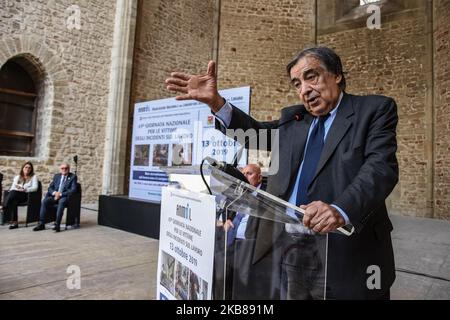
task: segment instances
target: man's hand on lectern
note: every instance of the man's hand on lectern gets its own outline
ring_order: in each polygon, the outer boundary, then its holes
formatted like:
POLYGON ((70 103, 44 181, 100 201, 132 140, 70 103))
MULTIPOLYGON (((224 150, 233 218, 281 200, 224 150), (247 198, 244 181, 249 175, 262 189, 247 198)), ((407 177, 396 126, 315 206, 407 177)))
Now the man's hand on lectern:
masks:
POLYGON ((232 228, 234 228, 234 223, 233 225, 232 220, 228 219, 227 220, 223 226, 225 232, 226 232, 232 228))
POLYGON ((321 201, 314 201, 307 205, 300 206, 300 208, 304 209, 305 213, 303 217, 303 223, 306 227, 311 229, 316 232, 321 233, 328 233, 336 230, 340 227, 345 226, 345 221, 340 214, 337 209, 332 206, 321 201))
POLYGON ((217 81, 215 68, 216 66, 214 61, 210 61, 208 64, 207 72, 195 75, 188 74, 180 72, 175 72, 171 73, 171 77, 165 80, 168 90, 181 93, 182 94, 176 97, 177 100, 195 100, 207 104, 213 112, 218 112, 225 103, 225 101, 219 94, 217 88, 217 81))

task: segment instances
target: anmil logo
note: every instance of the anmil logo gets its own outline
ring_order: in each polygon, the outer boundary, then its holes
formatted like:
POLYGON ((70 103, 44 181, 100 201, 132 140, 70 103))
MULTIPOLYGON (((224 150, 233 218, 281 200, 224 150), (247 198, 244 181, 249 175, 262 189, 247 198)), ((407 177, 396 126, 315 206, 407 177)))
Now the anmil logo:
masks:
POLYGON ((181 205, 177 205, 176 211, 176 215, 178 216, 186 219, 192 221, 191 216, 191 209, 189 206, 189 204, 187 204, 186 207, 181 205))

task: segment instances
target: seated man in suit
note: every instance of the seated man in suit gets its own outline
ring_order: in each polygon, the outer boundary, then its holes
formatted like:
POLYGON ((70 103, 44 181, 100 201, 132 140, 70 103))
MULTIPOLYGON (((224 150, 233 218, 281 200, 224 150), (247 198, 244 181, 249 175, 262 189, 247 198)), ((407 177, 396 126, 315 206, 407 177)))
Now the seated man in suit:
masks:
MULTIPOLYGON (((227 245, 229 246, 233 244, 235 240, 241 240, 246 239, 246 229, 249 218, 249 215, 240 213, 239 212, 233 217, 228 219, 224 227, 228 234, 227 241, 227 245)), ((247 179, 251 185, 257 188, 261 188, 262 179, 261 168, 256 164, 249 164, 243 168, 242 172, 247 179)))
POLYGON ((57 215, 55 225, 53 229, 56 232, 60 232, 60 225, 64 210, 67 205, 68 198, 71 194, 76 192, 77 184, 77 179, 76 175, 70 172, 70 165, 66 163, 62 163, 60 167, 60 173, 55 175, 50 185, 49 186, 47 194, 42 202, 40 214, 40 222, 32 231, 38 231, 45 230, 45 223, 47 212, 57 203, 57 215))

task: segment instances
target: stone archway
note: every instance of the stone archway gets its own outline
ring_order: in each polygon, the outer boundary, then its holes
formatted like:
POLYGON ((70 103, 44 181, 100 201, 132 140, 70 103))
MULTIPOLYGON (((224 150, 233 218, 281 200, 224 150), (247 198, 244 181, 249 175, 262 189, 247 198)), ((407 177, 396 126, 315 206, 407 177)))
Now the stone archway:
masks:
POLYGON ((0 67, 10 60, 17 62, 27 70, 39 88, 37 123, 36 128, 36 137, 35 158, 41 160, 48 158, 51 132, 48 128, 52 128, 52 115, 56 109, 62 109, 64 98, 68 91, 69 78, 61 60, 56 50, 52 50, 45 42, 43 38, 23 35, 15 37, 7 37, 0 39, 0 67))

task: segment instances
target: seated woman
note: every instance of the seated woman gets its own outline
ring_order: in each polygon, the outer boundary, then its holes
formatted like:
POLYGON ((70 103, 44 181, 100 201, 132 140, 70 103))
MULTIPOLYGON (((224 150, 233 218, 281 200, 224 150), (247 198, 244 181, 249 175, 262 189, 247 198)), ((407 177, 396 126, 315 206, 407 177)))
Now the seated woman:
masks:
POLYGON ((18 223, 17 208, 18 204, 22 202, 26 202, 28 198, 28 193, 37 191, 38 187, 38 180, 34 172, 33 166, 31 162, 27 162, 21 167, 20 174, 15 177, 12 184, 7 197, 5 200, 5 204, 3 209, 6 217, 11 217, 10 225, 9 229, 18 229, 18 223))

